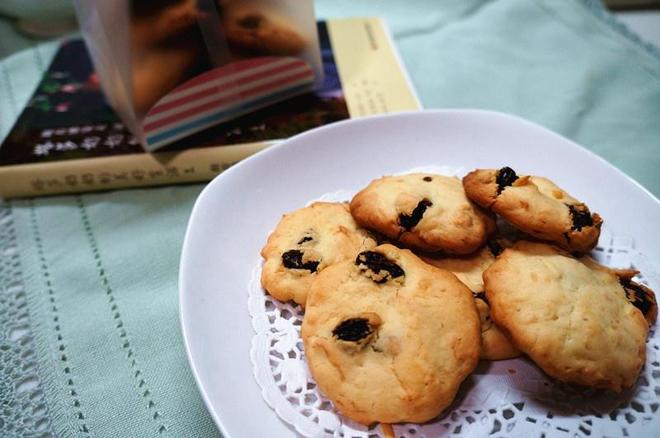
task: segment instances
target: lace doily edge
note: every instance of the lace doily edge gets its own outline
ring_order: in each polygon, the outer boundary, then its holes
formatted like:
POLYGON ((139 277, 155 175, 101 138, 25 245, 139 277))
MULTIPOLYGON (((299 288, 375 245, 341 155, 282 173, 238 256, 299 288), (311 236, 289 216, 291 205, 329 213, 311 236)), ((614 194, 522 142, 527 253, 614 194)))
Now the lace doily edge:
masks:
MULTIPOLYGON (((273 400, 267 390, 269 384, 277 384, 269 379, 273 377, 268 368, 259 367, 258 355, 259 349, 265 341, 266 337, 261 335, 269 328, 264 318, 267 318, 265 314, 259 313, 261 308, 265 305, 265 296, 254 296, 248 293, 248 309, 251 319, 251 325, 256 335, 252 337, 250 350, 250 357, 252 364, 253 375, 260 389, 262 397, 267 404, 287 426, 292 427, 295 431, 304 436, 312 436, 314 433, 314 428, 304 427, 295 420, 299 418, 299 413, 291 409, 290 405, 285 405, 284 409, 273 400)), ((259 270, 258 268, 253 274, 250 283, 252 284, 256 281, 260 281, 254 276, 259 270)))

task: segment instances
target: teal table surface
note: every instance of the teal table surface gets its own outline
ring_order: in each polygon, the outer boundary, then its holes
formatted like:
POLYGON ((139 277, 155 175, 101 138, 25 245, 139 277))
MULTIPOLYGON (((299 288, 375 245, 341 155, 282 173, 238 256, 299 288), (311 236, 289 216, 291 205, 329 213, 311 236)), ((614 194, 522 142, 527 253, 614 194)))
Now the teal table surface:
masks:
MULTIPOLYGON (((177 278, 182 239, 192 206, 202 184, 12 201, 0 204, 0 436, 207 437, 220 435, 203 404, 186 359, 178 318, 177 278)), ((381 15, 388 22, 403 59, 425 108, 484 108, 516 114, 554 130, 600 155, 658 196, 660 188, 660 52, 643 43, 614 20, 597 1, 507 0, 406 0, 318 0, 318 17, 381 15)), ((0 139, 6 134, 32 92, 57 45, 15 37, 27 48, 0 61, 0 139)), ((9 41, 7 27, 0 22, 0 41, 9 41)), ((223 334, 211 333, 209 342, 223 334)))

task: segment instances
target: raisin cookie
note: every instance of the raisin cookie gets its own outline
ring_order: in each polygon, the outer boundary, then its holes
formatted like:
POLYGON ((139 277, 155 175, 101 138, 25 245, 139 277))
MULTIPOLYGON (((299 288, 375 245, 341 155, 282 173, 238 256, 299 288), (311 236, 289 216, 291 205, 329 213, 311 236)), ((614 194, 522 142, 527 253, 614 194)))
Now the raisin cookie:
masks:
POLYGON ((319 274, 310 290, 302 327, 305 354, 312 374, 320 388, 332 401, 341 413, 362 424, 412 422, 423 422, 434 418, 451 403, 461 383, 475 367, 479 359, 480 339, 479 318, 470 290, 451 273, 425 263, 408 250, 385 244, 328 268, 319 274))
POLYGON ((504 250, 496 240, 492 240, 476 254, 459 257, 448 257, 422 256, 423 261, 451 272, 472 291, 479 314, 481 326, 481 349, 480 358, 488 360, 500 360, 513 358, 521 355, 520 351, 516 348, 506 336, 493 322, 490 316, 490 311, 488 301, 485 295, 482 274, 495 260, 495 257, 504 250))
POLYGON ((261 276, 261 284, 272 296, 281 301, 292 300, 304 306, 309 288, 317 273, 334 263, 349 258, 354 258, 356 253, 373 247, 377 244, 364 229, 360 229, 350 214, 348 204, 321 202, 317 202, 285 215, 269 237, 267 243, 261 251, 261 255, 265 259, 261 276))
POLYGON ((596 388, 606 388, 618 392, 634 384, 645 361, 645 344, 649 326, 642 312, 629 301, 619 277, 612 272, 595 266, 591 259, 578 259, 552 245, 521 241, 504 251, 483 274, 486 295, 489 301, 493 320, 508 333, 513 343, 549 375, 561 381, 596 388))
POLYGON ((373 181, 364 189, 355 195, 350 204, 351 212, 358 223, 412 248, 428 252, 442 251, 451 254, 469 254, 481 247, 495 230, 494 220, 467 199, 461 183, 457 178, 425 173, 415 173, 399 176, 386 176, 373 181))
POLYGON ((586 205, 571 196, 548 179, 537 176, 518 176, 512 168, 506 167, 498 170, 492 169, 477 169, 465 176, 463 182, 467 196, 482 207, 489 209, 525 232, 539 239, 552 242, 566 250, 585 253, 594 248, 598 241, 602 220, 598 214, 590 212, 586 205))
POLYGON ((285 56, 297 55, 305 49, 307 43, 303 37, 289 25, 276 18, 256 9, 241 6, 237 3, 228 3, 223 10, 223 27, 227 40, 232 48, 252 53, 285 56))

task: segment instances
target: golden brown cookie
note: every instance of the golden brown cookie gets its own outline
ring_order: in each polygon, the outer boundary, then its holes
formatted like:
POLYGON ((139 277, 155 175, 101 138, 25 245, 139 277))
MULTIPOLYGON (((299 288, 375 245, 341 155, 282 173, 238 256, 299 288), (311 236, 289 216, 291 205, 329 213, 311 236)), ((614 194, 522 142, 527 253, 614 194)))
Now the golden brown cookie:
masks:
POLYGON ((488 360, 499 360, 508 359, 520 356, 521 352, 516 348, 506 336, 493 322, 490 316, 488 301, 485 295, 482 276, 483 272, 494 262, 496 257, 503 249, 496 240, 492 240, 477 253, 466 256, 441 257, 435 256, 422 256, 422 260, 435 266, 451 272, 472 291, 479 314, 481 327, 481 349, 480 358, 488 360))
POLYGON ((452 402, 460 384, 475 367, 478 361, 480 344, 479 319, 471 292, 453 274, 426 264, 409 251, 385 244, 359 254, 356 258, 333 265, 319 274, 310 290, 302 328, 305 353, 312 374, 320 388, 332 401, 341 413, 362 424, 412 422, 425 422, 435 417, 452 402))
POLYGON ((281 301, 292 300, 304 306, 310 285, 317 274, 334 263, 347 259, 353 259, 358 252, 374 247, 376 243, 367 232, 358 226, 350 214, 347 204, 322 202, 317 202, 283 216, 262 250, 261 255, 265 259, 261 276, 261 284, 272 296, 281 301))
POLYGON ((484 273, 483 278, 493 320, 508 333, 513 343, 549 375, 561 381, 597 388, 607 388, 618 392, 634 384, 645 361, 646 338, 649 330, 648 324, 641 311, 629 302, 619 277, 610 271, 595 267, 591 259, 578 259, 551 245, 521 241, 503 252, 484 273))
POLYGON ((304 50, 307 44, 304 38, 288 24, 274 16, 248 6, 241 6, 236 3, 226 4, 223 13, 223 25, 226 38, 232 48, 259 54, 265 54, 285 56, 297 55, 304 50))
POLYGON ((467 196, 482 207, 489 209, 525 232, 539 239, 552 242, 568 251, 587 252, 597 246, 602 220, 597 213, 591 213, 586 205, 571 196, 548 179, 536 176, 518 176, 512 168, 506 167, 500 169, 478 169, 471 172, 462 179, 467 196))
POLYGON ((373 181, 364 189, 355 195, 350 204, 351 213, 360 224, 366 228, 376 231, 409 247, 423 251, 432 252, 441 251, 452 254, 469 254, 481 247, 495 230, 494 220, 467 199, 461 183, 457 178, 425 173, 414 173, 400 176, 386 176, 373 181))

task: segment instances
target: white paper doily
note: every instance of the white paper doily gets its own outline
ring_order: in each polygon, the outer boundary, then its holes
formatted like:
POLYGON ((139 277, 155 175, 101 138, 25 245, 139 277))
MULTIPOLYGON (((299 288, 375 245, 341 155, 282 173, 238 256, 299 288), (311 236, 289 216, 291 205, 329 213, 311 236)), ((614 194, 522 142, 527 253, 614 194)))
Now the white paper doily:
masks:
MULTIPOLYGON (((453 404, 439 417, 426 424, 394 425, 396 437, 411 438, 449 436, 481 437, 486 436, 555 437, 633 437, 660 436, 660 338, 653 327, 647 343, 646 364, 635 387, 627 392, 617 395, 603 391, 584 390, 556 382, 545 376, 530 360, 523 358, 495 362, 481 361, 475 371, 462 385, 453 404)), ((292 426, 301 434, 308 437, 346 437, 375 438, 383 435, 379 427, 368 428, 339 415, 331 403, 318 389, 307 367, 300 332, 304 310, 300 306, 279 302, 265 293, 260 284, 261 263, 255 259, 255 267, 249 287, 248 305, 255 333, 252 341, 251 356, 255 376, 265 400, 281 419, 292 426)), ((612 235, 603 227, 598 247, 591 254, 601 263, 610 267, 639 269, 643 274, 636 279, 656 291, 660 290, 660 277, 648 260, 634 248, 633 239, 612 235)), ((353 194, 344 190, 322 196, 323 200, 348 200, 353 194)))

